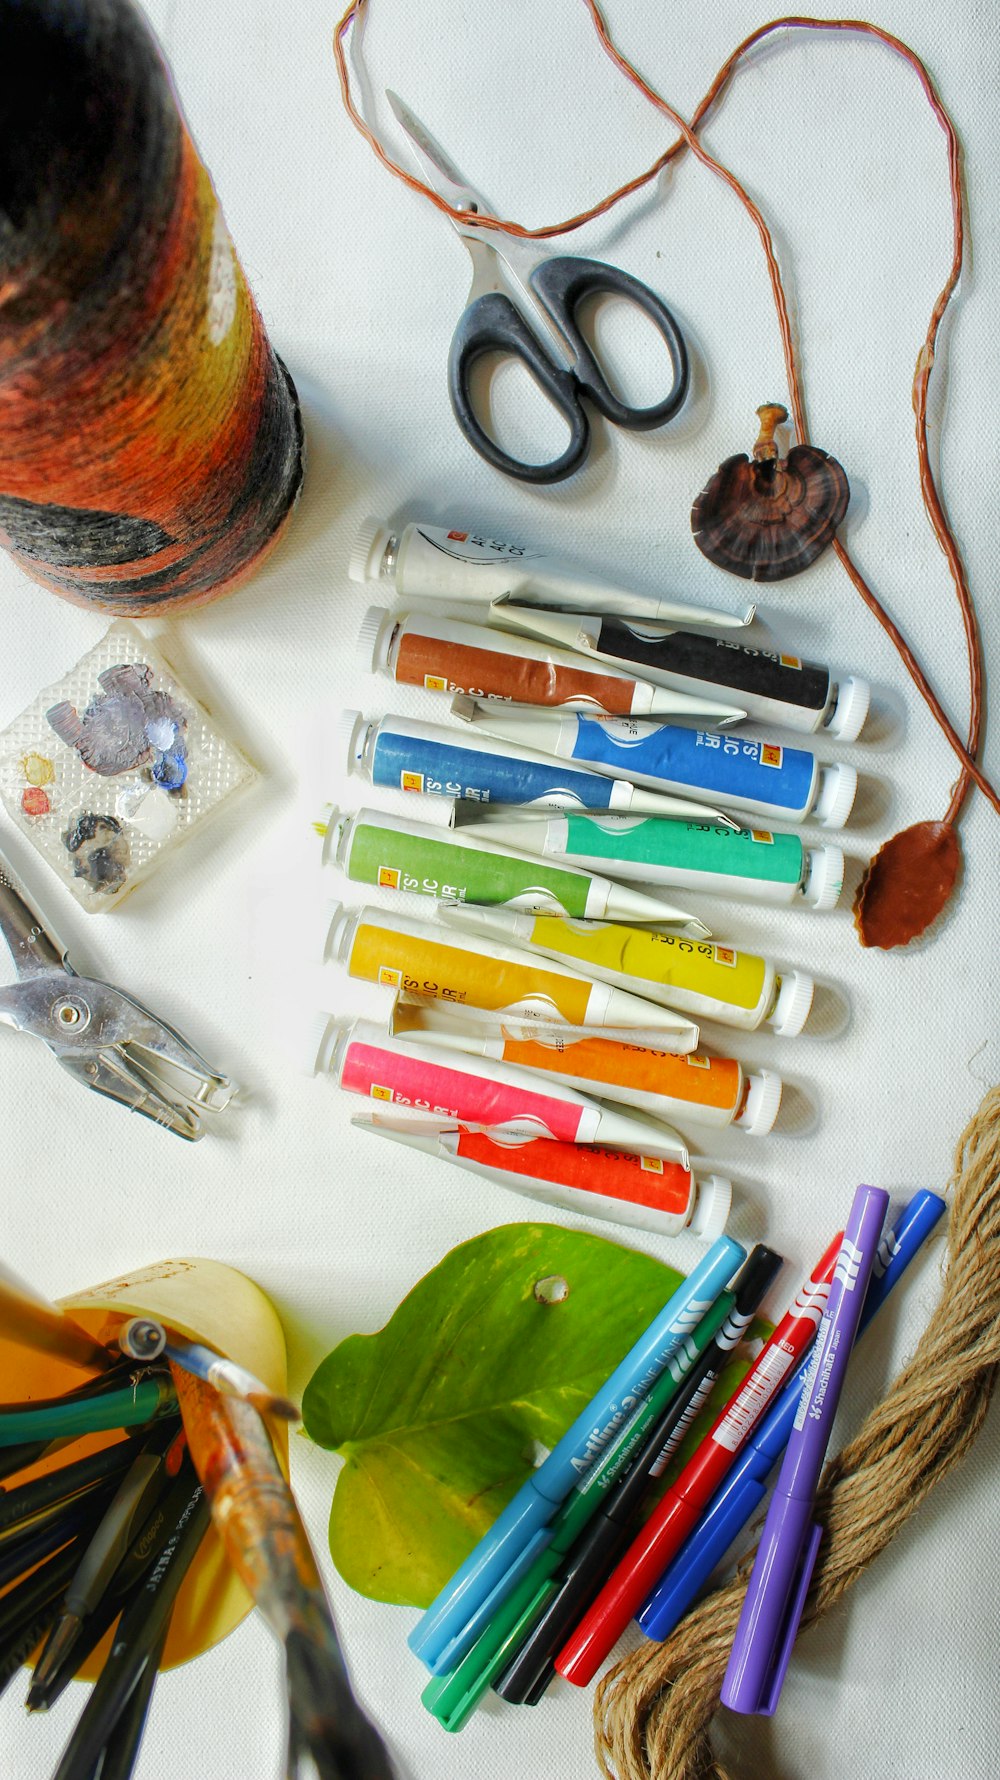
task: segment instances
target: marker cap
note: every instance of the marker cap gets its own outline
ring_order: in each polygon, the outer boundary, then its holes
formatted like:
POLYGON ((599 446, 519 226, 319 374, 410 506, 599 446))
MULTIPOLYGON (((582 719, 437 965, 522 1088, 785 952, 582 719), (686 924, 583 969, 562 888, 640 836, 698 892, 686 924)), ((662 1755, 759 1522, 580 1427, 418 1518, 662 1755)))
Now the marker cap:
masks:
POLYGON ((388 667, 389 644, 396 621, 387 607, 373 605, 368 608, 361 622, 356 643, 356 661, 360 671, 376 673, 388 667))
POLYGON ((843 885, 845 866, 844 854, 839 847, 825 846, 818 849, 809 849, 806 856, 807 870, 803 891, 806 900, 819 910, 829 910, 837 905, 843 885))
POLYGON ((790 1498, 776 1490, 769 1510, 721 1690, 721 1701, 733 1711, 770 1716, 774 1713, 790 1660, 823 1530, 812 1522, 813 1502, 790 1498))
POLYGON ((748 1075, 749 1092, 743 1111, 734 1121, 734 1125, 752 1135, 766 1135, 772 1130, 779 1109, 783 1086, 782 1078, 773 1070, 763 1070, 758 1074, 748 1075))
POLYGON ((854 767, 841 763, 823 767, 820 772, 819 793, 812 813, 821 825, 835 829, 843 828, 848 820, 855 801, 858 786, 858 774, 854 767))
POLYGON ((732 1207, 732 1183, 728 1178, 713 1173, 696 1178, 697 1195, 689 1222, 690 1232, 708 1242, 723 1234, 732 1207))
POLYGON ((868 682, 858 677, 850 677, 839 685, 835 704, 825 727, 833 735, 846 741, 855 741, 860 734, 868 715, 871 697, 871 689, 868 682))
POLYGON ((792 971, 781 975, 777 997, 773 1007, 765 1022, 780 1036, 797 1037, 803 1029, 811 1009, 815 988, 814 979, 806 973, 799 971, 792 971))
POLYGON ((337 753, 339 761, 343 761, 349 774, 355 772, 363 761, 365 745, 368 730, 373 726, 358 710, 345 709, 341 713, 336 725, 337 753))
POLYGON ((362 583, 378 579, 385 551, 393 535, 392 529, 379 519, 369 516, 363 521, 356 534, 349 559, 348 571, 351 581, 362 583))

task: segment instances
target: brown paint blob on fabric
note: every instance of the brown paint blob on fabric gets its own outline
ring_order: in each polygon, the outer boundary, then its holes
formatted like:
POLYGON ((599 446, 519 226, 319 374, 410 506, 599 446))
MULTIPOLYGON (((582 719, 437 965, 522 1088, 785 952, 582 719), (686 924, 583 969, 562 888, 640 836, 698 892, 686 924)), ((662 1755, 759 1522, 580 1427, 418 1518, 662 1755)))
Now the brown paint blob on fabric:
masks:
POLYGON ((961 862, 961 849, 954 824, 926 821, 913 825, 890 838, 873 858, 861 882, 854 904, 855 924, 863 946, 889 949, 907 944, 926 930, 947 904, 955 886, 961 862))

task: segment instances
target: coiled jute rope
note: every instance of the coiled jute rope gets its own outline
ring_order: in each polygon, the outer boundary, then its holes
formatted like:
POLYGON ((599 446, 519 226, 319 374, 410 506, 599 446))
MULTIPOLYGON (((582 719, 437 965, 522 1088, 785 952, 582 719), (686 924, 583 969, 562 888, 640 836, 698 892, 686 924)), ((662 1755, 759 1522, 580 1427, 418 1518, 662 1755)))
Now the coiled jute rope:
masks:
MULTIPOLYGON (((816 1514, 825 1531, 801 1623, 803 1630, 829 1610, 898 1532, 934 1485, 966 1455, 984 1421, 1000 1368, 1000 1085, 990 1089, 958 1143, 952 1180, 947 1253, 941 1299, 918 1350, 851 1442, 825 1467, 816 1514)), ((613 1780, 737 1780, 712 1753, 711 1728, 753 1557, 752 1551, 742 1560, 735 1577, 705 1598, 663 1643, 651 1643, 620 1661, 602 1680, 595 1695, 595 1744, 599 1770, 613 1780)))

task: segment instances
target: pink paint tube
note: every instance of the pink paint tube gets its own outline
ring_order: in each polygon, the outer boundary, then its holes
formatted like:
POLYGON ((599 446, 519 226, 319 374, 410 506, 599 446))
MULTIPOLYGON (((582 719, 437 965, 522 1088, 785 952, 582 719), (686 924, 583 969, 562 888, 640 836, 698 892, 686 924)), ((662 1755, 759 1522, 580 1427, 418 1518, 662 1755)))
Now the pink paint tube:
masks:
POLYGON ((443 1122, 462 1121, 518 1138, 545 1137, 572 1143, 597 1143, 690 1163, 685 1139, 665 1124, 637 1113, 609 1107, 555 1079, 547 1081, 526 1068, 471 1056, 389 1034, 376 1023, 323 1014, 307 1044, 307 1062, 312 1073, 330 1072, 344 1089, 364 1096, 381 1108, 410 1109, 424 1120, 429 1113, 443 1122))

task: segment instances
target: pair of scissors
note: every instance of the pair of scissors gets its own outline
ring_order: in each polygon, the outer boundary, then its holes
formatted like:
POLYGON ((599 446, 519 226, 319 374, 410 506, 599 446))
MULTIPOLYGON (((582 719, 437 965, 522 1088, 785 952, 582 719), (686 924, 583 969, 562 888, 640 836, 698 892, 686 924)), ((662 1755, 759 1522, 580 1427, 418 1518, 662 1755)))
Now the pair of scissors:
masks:
POLYGON ((684 404, 689 382, 688 356, 683 336, 670 310, 648 286, 616 266, 586 258, 545 255, 533 242, 476 227, 476 212, 490 212, 486 199, 462 181, 444 153, 402 101, 390 91, 386 96, 396 118, 408 136, 410 156, 425 183, 454 208, 469 212, 469 224, 449 219, 469 250, 474 270, 467 304, 454 335, 449 360, 449 392, 456 419, 467 440, 493 467, 527 482, 547 483, 566 478, 582 465, 590 445, 590 424, 581 398, 587 398, 611 423, 638 431, 660 426, 675 416, 684 404), (506 453, 483 427, 470 397, 470 375, 475 362, 490 353, 519 359, 569 426, 570 440, 562 454, 547 463, 527 463, 506 453), (672 384, 664 399, 648 407, 628 407, 614 392, 576 320, 579 309, 588 298, 605 294, 624 298, 648 314, 666 344, 672 367, 672 384))
POLYGON ((202 1136, 201 1112, 224 1109, 237 1090, 234 1083, 213 1069, 185 1039, 133 997, 102 981, 77 974, 65 951, 24 897, 0 857, 0 929, 12 955, 18 981, 0 989, 0 1023, 40 1037, 63 1067, 84 1085, 140 1113, 189 1141, 202 1136))

